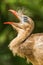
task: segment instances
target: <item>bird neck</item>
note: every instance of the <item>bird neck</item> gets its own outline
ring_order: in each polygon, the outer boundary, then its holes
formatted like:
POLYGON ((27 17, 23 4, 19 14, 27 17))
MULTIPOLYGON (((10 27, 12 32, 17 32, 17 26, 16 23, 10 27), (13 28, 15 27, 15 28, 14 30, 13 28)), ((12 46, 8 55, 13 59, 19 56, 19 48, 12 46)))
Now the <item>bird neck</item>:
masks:
POLYGON ((31 33, 33 29, 33 28, 32 24, 28 29, 27 31, 25 30, 21 30, 20 28, 20 32, 19 30, 17 37, 13 39, 9 45, 9 48, 12 49, 13 47, 17 47, 28 38, 31 33))
POLYGON ((15 46, 17 46, 26 39, 27 35, 28 35, 27 32, 26 32, 23 30, 19 31, 19 32, 16 38, 15 38, 11 41, 11 45, 12 44, 15 46))
POLYGON ((14 43, 14 45, 17 45, 21 43, 29 37, 34 28, 34 23, 32 19, 31 18, 27 18, 29 19, 29 24, 26 30, 20 29, 20 31, 18 33, 17 37, 13 39, 11 43, 14 43))
POLYGON ((34 27, 34 22, 29 16, 28 20, 29 18, 30 27, 31 31, 30 29, 30 33, 33 31, 34 27))
POLYGON ((14 42, 14 46, 15 44, 16 46, 20 44, 27 39, 30 35, 33 29, 31 25, 27 31, 23 30, 20 30, 16 38, 12 40, 14 42))

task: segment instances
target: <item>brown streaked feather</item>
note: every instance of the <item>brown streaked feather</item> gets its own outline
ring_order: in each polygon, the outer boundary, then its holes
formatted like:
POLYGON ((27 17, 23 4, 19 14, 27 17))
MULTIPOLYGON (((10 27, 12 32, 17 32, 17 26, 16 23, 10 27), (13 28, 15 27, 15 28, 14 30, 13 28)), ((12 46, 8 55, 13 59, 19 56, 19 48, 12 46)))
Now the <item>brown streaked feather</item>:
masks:
MULTIPOLYGON (((30 60, 34 65, 43 65, 43 62, 42 61, 43 61, 43 38, 42 38, 43 37, 43 33, 37 33, 37 34, 33 34, 19 46, 17 51, 18 51, 17 54, 22 57, 26 57, 27 58, 27 60, 30 60), (34 48, 35 45, 39 44, 39 43, 35 43, 35 40, 38 41, 39 38, 40 38, 41 35, 42 41, 41 42, 42 42, 42 49, 40 50, 39 46, 37 50, 37 45, 36 48, 34 48), (36 38, 38 38, 38 39, 36 40, 36 38), (35 38, 35 37, 37 37, 35 38), (39 49, 39 51, 38 50, 39 49), (41 51, 42 50, 42 52, 41 51), (40 51, 40 52, 39 52, 40 51), (41 53, 40 52, 41 52, 41 53), (42 53, 42 54, 41 54, 42 53)), ((41 43, 40 43, 41 44, 41 43)))

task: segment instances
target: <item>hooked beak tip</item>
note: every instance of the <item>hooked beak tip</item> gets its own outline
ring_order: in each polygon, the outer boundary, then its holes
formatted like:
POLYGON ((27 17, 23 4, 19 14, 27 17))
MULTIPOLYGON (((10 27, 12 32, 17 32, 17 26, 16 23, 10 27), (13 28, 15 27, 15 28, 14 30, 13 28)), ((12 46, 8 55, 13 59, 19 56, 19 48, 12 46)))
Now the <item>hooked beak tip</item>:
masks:
POLYGON ((8 10, 9 11, 12 13, 17 17, 18 17, 17 14, 18 13, 14 10, 10 10, 12 9, 8 10))

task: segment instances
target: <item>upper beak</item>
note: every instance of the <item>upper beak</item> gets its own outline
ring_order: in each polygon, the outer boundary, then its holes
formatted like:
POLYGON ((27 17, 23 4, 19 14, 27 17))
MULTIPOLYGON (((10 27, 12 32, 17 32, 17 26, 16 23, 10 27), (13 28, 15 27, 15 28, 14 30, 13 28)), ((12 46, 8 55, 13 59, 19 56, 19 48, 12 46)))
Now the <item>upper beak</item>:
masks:
POLYGON ((20 21, 20 17, 18 13, 19 12, 17 12, 14 10, 7 10, 10 11, 13 15, 14 13, 14 17, 15 15, 20 21))

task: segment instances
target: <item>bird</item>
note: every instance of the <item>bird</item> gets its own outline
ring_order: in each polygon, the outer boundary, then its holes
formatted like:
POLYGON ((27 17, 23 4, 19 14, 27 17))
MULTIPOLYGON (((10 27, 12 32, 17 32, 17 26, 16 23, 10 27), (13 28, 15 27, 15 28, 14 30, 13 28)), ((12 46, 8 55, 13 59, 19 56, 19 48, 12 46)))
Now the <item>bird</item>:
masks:
POLYGON ((4 22, 4 24, 10 24, 13 28, 14 30, 15 28, 18 33, 16 37, 12 40, 11 41, 9 45, 8 46, 10 50, 10 52, 11 50, 14 56, 16 55, 19 56, 23 58, 26 58, 28 63, 29 62, 30 62, 34 65, 43 65, 43 33, 35 33, 33 34, 32 32, 35 26, 34 21, 28 16, 24 14, 23 13, 23 12, 18 11, 18 12, 14 10, 10 9, 9 11, 16 17, 18 18, 19 22, 20 23, 15 22, 11 22, 7 21, 9 22, 4 22))

